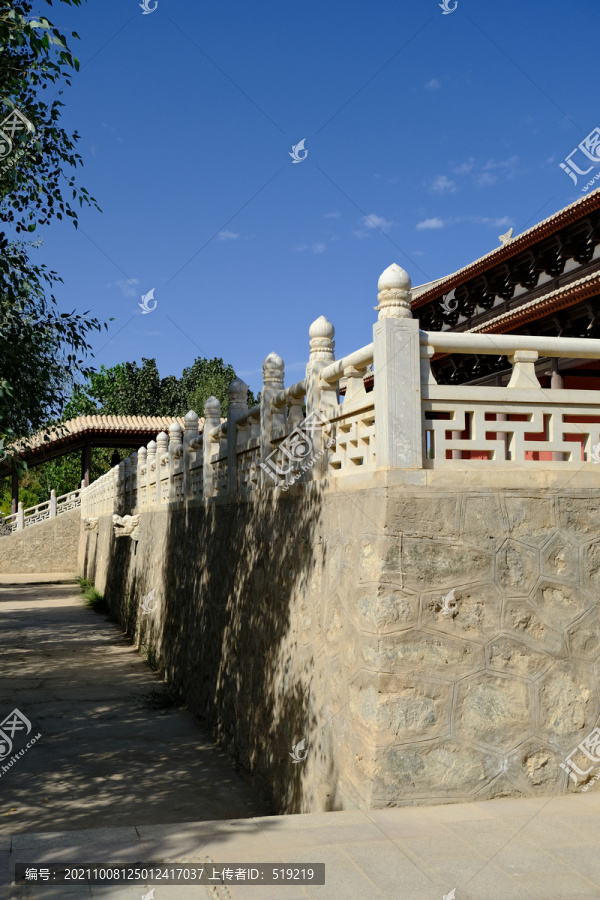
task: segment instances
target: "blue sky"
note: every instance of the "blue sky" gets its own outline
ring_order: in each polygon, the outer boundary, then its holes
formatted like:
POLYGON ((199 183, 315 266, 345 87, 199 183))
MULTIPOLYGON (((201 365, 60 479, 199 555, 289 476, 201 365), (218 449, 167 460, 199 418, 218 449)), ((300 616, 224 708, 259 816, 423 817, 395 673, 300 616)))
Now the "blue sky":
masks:
POLYGON ((597 1, 459 0, 455 12, 444 15, 436 0, 414 2, 305 0, 296 3, 186 0, 159 0, 155 12, 144 16, 138 0, 90 0, 80 9, 40 4, 40 10, 65 30, 77 30, 82 40, 72 42, 82 68, 64 94, 64 127, 80 132, 80 182, 96 197, 103 212, 82 211, 79 233, 68 223, 56 223, 33 234, 45 240, 36 255, 64 277, 55 294, 63 309, 89 310, 102 321, 114 317, 107 335, 95 339, 95 366, 154 356, 162 376, 180 373, 197 355, 222 356, 255 391, 261 388, 261 362, 272 349, 285 359, 286 385, 300 379, 308 354, 308 325, 322 313, 335 324, 337 357, 371 342, 379 273, 394 261, 404 267, 416 285, 450 273, 499 245, 498 236, 513 225, 516 234, 583 195, 558 165, 600 121, 600 109, 592 94, 597 78, 597 1), (137 303, 153 288, 157 307, 143 316, 137 303), (295 165, 288 152, 304 138, 308 155, 295 165))

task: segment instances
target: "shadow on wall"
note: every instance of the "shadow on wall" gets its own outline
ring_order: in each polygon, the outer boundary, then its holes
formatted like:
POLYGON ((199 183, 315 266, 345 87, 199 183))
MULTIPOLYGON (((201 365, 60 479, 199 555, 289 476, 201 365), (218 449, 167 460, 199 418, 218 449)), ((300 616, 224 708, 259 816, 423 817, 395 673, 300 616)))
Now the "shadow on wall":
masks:
MULTIPOLYGON (((307 493, 274 501, 271 492, 261 491, 247 503, 198 505, 180 509, 153 509, 142 513, 139 542, 111 536, 104 593, 116 617, 156 663, 170 685, 184 698, 189 707, 206 721, 217 739, 251 780, 261 796, 277 812, 293 813, 307 810, 336 808, 336 769, 331 751, 310 745, 311 759, 295 765, 288 754, 301 739, 316 740, 318 720, 323 720, 323 685, 319 686, 320 710, 310 708, 315 658, 322 644, 319 609, 320 579, 327 563, 321 532, 322 497, 318 484, 302 486, 307 493), (139 601, 152 590, 156 613, 143 615, 139 601), (326 772, 317 762, 328 759, 326 772)), ((94 570, 99 562, 92 552, 94 570)))

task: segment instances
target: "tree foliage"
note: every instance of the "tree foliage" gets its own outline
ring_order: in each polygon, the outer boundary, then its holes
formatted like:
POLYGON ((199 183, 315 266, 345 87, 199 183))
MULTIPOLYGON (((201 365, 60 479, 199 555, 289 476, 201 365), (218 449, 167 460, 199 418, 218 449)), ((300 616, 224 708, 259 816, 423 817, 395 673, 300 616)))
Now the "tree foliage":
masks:
MULTIPOLYGON (((80 66, 68 47, 67 38, 44 16, 34 17, 32 0, 0 0, 0 125, 17 110, 32 124, 33 131, 26 129, 0 134, 3 157, 0 161, 0 381, 5 387, 0 393, 0 437, 23 436, 61 414, 64 402, 79 377, 87 377, 91 371, 84 361, 90 351, 89 334, 102 329, 99 320, 72 312, 60 312, 51 288, 61 280, 57 273, 31 259, 35 245, 18 236, 66 216, 77 226, 77 205, 97 205, 85 188, 77 187, 75 171, 82 161, 75 149, 79 134, 69 135, 59 124, 61 111, 60 90, 49 100, 42 94, 46 89, 70 83, 68 76, 80 66)), ((79 6, 83 0, 57 0, 68 5, 79 6)))
MULTIPOLYGON (((155 359, 143 358, 141 367, 135 362, 127 362, 108 368, 102 366, 98 372, 91 373, 87 385, 75 389, 72 399, 65 409, 65 417, 95 413, 109 415, 182 416, 192 408, 202 417, 205 402, 211 395, 220 400, 224 417, 227 413, 229 401, 228 387, 236 376, 234 368, 219 358, 209 359, 198 357, 191 366, 184 369, 180 378, 171 375, 161 379, 155 359)), ((249 406, 256 402, 253 393, 248 391, 249 406)))

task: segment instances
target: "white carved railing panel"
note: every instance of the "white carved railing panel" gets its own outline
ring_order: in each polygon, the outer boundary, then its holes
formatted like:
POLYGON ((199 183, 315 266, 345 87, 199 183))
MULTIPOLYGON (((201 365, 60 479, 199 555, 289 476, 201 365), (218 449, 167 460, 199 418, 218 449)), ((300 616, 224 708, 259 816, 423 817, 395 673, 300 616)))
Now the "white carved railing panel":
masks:
POLYGON ((333 427, 332 436, 335 442, 328 452, 328 474, 339 475, 354 472, 359 468, 364 471, 374 469, 376 464, 375 455, 375 419, 374 404, 371 400, 371 404, 356 411, 344 411, 344 404, 340 408, 340 416, 330 416, 333 427))
POLYGON ((260 439, 253 439, 243 444, 238 446, 236 455, 237 467, 237 480, 238 490, 244 495, 248 494, 258 486, 258 476, 260 460, 260 439))
POLYGON ((429 468, 463 465, 467 462, 505 467, 511 465, 581 467, 581 462, 592 462, 593 448, 600 443, 600 392, 560 390, 511 391, 511 396, 497 388, 427 386, 422 393, 428 395, 422 400, 424 445, 424 467, 429 468), (511 399, 513 393, 522 396, 511 399))
POLYGON ((183 472, 180 472, 173 475, 173 502, 177 502, 183 500, 184 498, 183 472))
POLYGON ((202 499, 204 495, 203 474, 203 462, 201 454, 198 454, 198 459, 194 461, 194 465, 190 468, 189 475, 189 479, 190 499, 194 500, 198 500, 202 499))
MULTIPOLYGON (((52 505, 55 500, 49 500, 30 508, 21 509, 23 527, 28 527, 53 517, 52 512, 52 505)), ((81 506, 83 490, 79 489, 56 498, 56 516, 81 506)), ((5 517, 0 517, 0 534, 9 534, 19 529, 19 512, 5 517)))
POLYGON ((228 460, 226 456, 216 458, 212 462, 212 464, 216 487, 216 491, 218 495, 223 495, 227 493, 228 483, 228 460))

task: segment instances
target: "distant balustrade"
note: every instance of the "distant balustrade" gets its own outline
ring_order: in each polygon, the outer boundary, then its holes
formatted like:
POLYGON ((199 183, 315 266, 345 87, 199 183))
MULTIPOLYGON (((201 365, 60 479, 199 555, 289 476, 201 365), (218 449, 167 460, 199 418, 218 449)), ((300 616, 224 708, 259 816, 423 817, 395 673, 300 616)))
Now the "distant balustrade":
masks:
POLYGON ((24 509, 22 503, 18 503, 18 512, 0 519, 0 534, 10 534, 51 518, 81 506, 83 485, 82 488, 57 497, 53 489, 49 500, 35 506, 24 509))

